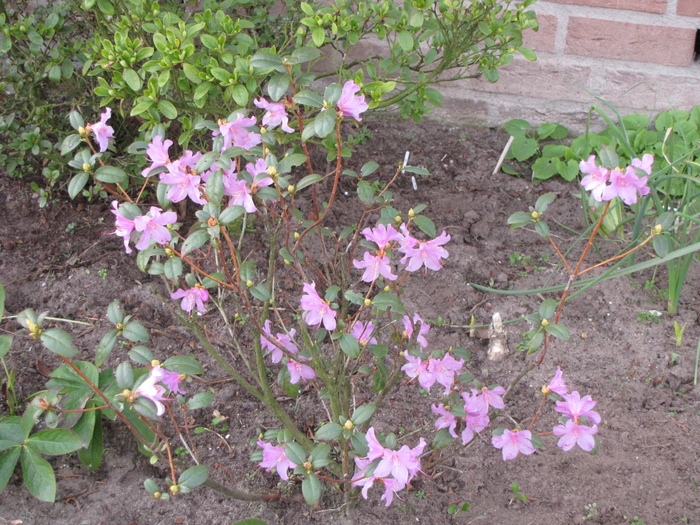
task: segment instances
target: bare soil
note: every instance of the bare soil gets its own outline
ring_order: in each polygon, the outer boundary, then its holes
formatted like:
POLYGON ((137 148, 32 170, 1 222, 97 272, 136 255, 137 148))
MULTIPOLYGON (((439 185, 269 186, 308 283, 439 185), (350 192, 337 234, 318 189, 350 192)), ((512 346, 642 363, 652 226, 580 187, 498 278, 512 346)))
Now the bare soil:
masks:
MULTIPOLYGON (((418 523, 551 524, 677 524, 700 523, 700 396, 693 382, 696 347, 700 334, 697 302, 700 274, 692 266, 677 316, 662 315, 656 323, 638 314, 665 308, 666 269, 608 282, 568 302, 562 317, 571 334, 570 342, 555 341, 544 362, 520 383, 508 403, 508 413, 517 420, 526 420, 537 410, 540 389, 561 365, 570 384, 597 400, 601 417, 599 454, 593 456, 577 448, 565 454, 551 435, 543 437, 544 447, 534 455, 506 462, 491 444, 488 430, 470 446, 453 448, 389 508, 384 507, 377 488, 346 517, 337 509, 338 499, 330 492, 319 511, 306 507, 294 482, 284 488, 290 497, 268 505, 230 500, 205 487, 169 501, 154 501, 142 487, 146 477, 164 478, 164 470, 150 465, 126 430, 116 423, 106 422, 106 452, 101 470, 90 474, 74 457, 62 456, 51 460, 58 475, 58 496, 54 505, 33 500, 16 472, 0 499, 0 524, 17 520, 26 525, 144 525, 187 524, 228 525, 251 516, 273 524, 330 523, 377 524, 418 523), (680 347, 675 344, 673 322, 687 326, 680 347), (472 504, 468 510, 452 516, 447 507, 455 502, 472 504), (514 496, 512 484, 516 482, 526 501, 514 496)), ((430 177, 417 177, 415 191, 408 174, 399 179, 394 207, 405 210, 419 203, 428 204, 427 214, 452 236, 446 268, 415 279, 405 300, 434 325, 429 337, 432 348, 465 347, 474 355, 469 371, 486 384, 509 384, 530 359, 515 349, 528 323, 508 324, 509 355, 502 363, 486 359, 487 340, 469 337, 467 326, 473 314, 477 323, 488 323, 496 311, 506 320, 519 318, 537 309, 538 297, 484 294, 469 286, 470 282, 505 289, 528 289, 566 281, 550 246, 532 231, 509 231, 505 221, 514 211, 527 210, 543 192, 557 193, 550 212, 552 231, 565 247, 584 227, 577 185, 552 180, 535 186, 528 180, 491 172, 508 136, 495 130, 451 127, 437 123, 370 122, 371 137, 348 162, 353 169, 372 159, 391 177, 409 149, 411 164, 427 167, 430 177)), ((60 324, 74 334, 82 358, 89 358, 107 328, 106 307, 115 298, 151 331, 153 352, 163 358, 176 353, 194 353, 209 366, 204 378, 210 382, 223 378, 191 336, 177 325, 163 301, 160 280, 140 272, 118 238, 104 235, 114 230, 108 204, 56 200, 41 211, 26 182, 0 175, 0 281, 6 286, 8 315, 30 308, 56 317, 90 322, 94 326, 60 324)), ((229 428, 193 436, 200 460, 212 466, 211 478, 250 492, 272 491, 280 480, 248 461, 259 429, 274 425, 273 419, 254 399, 229 382, 218 386, 214 406, 197 414, 194 425, 207 426, 215 409, 228 419, 229 428)), ((401 385, 375 420, 380 432, 395 432, 410 447, 434 431, 430 404, 439 400, 437 391, 425 398, 414 383, 401 385)), ((1 326, 16 337, 7 364, 17 372, 17 391, 23 400, 43 388, 46 372, 58 364, 54 356, 24 334, 19 325, 10 319, 1 326)), ((313 392, 288 402, 290 411, 302 418, 324 417, 313 392)), ((534 430, 548 433, 557 418, 549 406, 534 430)), ((127 349, 120 349, 113 359, 124 358, 127 349)))

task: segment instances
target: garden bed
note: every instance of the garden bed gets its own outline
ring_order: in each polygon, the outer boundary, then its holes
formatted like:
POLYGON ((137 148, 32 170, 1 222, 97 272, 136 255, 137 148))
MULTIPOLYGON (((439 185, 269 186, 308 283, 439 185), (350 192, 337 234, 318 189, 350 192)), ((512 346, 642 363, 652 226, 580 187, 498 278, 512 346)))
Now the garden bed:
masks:
MULTIPOLYGON (((230 524, 250 516, 275 523, 469 523, 482 516, 481 523, 694 523, 700 521, 700 458, 696 436, 700 425, 700 399, 693 383, 698 336, 698 271, 691 267, 677 316, 646 314, 665 310, 665 267, 605 283, 567 302, 562 318, 572 336, 568 342, 555 340, 542 364, 519 384, 508 402, 508 413, 522 421, 536 412, 542 388, 560 365, 571 385, 598 401, 600 450, 595 457, 577 448, 567 453, 558 448, 554 436, 543 436, 544 446, 535 455, 506 462, 491 444, 489 430, 467 447, 450 448, 387 509, 375 489, 345 517, 336 509, 342 501, 329 490, 319 511, 307 507, 293 481, 283 487, 284 500, 267 504, 234 502, 204 487, 169 501, 155 501, 143 488, 143 479, 168 475, 139 454, 130 433, 117 423, 105 423, 105 461, 97 473, 89 473, 74 457, 58 457, 52 462, 59 480, 56 504, 38 502, 22 487, 18 472, 0 497, 0 524, 17 520, 26 525, 61 524, 230 524), (468 502, 470 509, 448 515, 448 506, 468 502), (673 323, 688 327, 677 347, 673 323)), ((529 327, 525 322, 508 325, 509 355, 500 363, 487 360, 487 339, 469 337, 471 316, 478 323, 488 323, 496 311, 507 321, 535 311, 539 302, 536 297, 487 294, 475 290, 469 282, 505 289, 528 289, 566 281, 549 244, 532 231, 509 231, 506 220, 514 212, 528 209, 542 193, 553 192, 558 196, 547 214, 568 228, 584 229, 577 184, 552 180, 533 186, 528 180, 491 172, 508 137, 501 132, 436 124, 374 121, 367 125, 372 134, 346 165, 354 170, 373 159, 383 174, 391 177, 409 149, 411 165, 428 168, 430 176, 403 177, 396 182, 394 207, 404 211, 420 203, 428 205, 427 215, 453 238, 445 247, 451 253, 443 271, 416 276, 404 301, 434 323, 429 338, 431 348, 465 347, 473 355, 468 371, 487 384, 507 385, 526 365, 526 356, 514 349, 529 327)), ((117 236, 104 237, 115 229, 109 204, 57 200, 40 210, 28 184, 2 175, 0 179, 0 280, 6 288, 9 315, 30 307, 55 317, 90 322, 94 326, 58 324, 74 334, 76 345, 87 359, 110 324, 105 319, 107 304, 116 299, 151 331, 153 353, 161 357, 193 353, 207 366, 207 357, 192 336, 180 328, 162 299, 164 291, 158 278, 141 273, 117 236)), ((259 431, 274 426, 274 419, 251 397, 231 382, 218 386, 213 406, 193 413, 192 433, 199 460, 211 466, 211 479, 253 492, 269 492, 283 482, 249 461, 259 431), (213 425, 214 409, 227 420, 213 425)), ((416 382, 400 385, 373 421, 379 432, 396 432, 400 444, 412 445, 434 431, 430 404, 439 402, 437 393, 422 395, 416 382)), ((23 336, 19 325, 10 320, 1 327, 16 334, 7 364, 16 371, 18 395, 24 399, 44 387, 45 376, 59 361, 39 343, 23 336)), ((314 390, 305 389, 299 399, 284 401, 298 421, 325 419, 314 390)), ((557 417, 549 409, 535 427, 537 432, 549 432, 557 417)), ((566 246, 575 234, 550 220, 552 231, 566 246)), ((213 372, 202 375, 210 385, 223 378, 213 372)), ((187 389, 206 391, 208 384, 193 382, 187 389)), ((119 348, 111 358, 124 359, 127 349, 119 348)))

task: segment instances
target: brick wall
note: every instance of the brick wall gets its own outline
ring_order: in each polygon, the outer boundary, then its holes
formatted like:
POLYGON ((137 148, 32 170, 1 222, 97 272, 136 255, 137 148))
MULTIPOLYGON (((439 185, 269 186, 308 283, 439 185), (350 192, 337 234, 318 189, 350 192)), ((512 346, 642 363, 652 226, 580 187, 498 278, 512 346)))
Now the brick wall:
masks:
POLYGON ((700 61, 695 58, 696 36, 700 27, 700 0, 541 0, 533 6, 540 21, 540 30, 526 35, 526 45, 537 51, 538 59, 535 63, 518 58, 501 70, 501 79, 495 85, 478 79, 443 85, 444 109, 435 112, 434 116, 475 124, 499 125, 511 118, 524 118, 536 123, 559 122, 577 131, 584 130, 589 106, 597 102, 593 95, 599 96, 619 108, 622 113, 640 112, 652 115, 670 108, 687 109, 700 104, 700 61))

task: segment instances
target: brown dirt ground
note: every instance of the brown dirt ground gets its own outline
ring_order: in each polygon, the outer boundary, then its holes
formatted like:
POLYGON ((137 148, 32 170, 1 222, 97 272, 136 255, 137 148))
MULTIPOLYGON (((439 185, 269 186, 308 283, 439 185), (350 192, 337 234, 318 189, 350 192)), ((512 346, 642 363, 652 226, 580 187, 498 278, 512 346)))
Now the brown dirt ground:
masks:
MULTIPOLYGON (((56 504, 39 503, 23 488, 17 472, 0 498, 0 524, 16 519, 27 525, 144 525, 189 524, 227 525, 252 516, 274 524, 326 523, 521 524, 551 523, 648 524, 700 523, 700 459, 697 436, 700 429, 700 398, 693 384, 696 345, 700 334, 697 299, 700 275, 692 267, 677 316, 663 315, 659 322, 637 320, 641 311, 664 310, 665 269, 607 283, 568 302, 563 318, 572 336, 570 342, 555 342, 542 366, 522 380, 509 403, 508 412, 517 420, 529 418, 538 406, 538 391, 561 365, 570 383, 595 399, 602 418, 599 453, 594 457, 578 449, 564 454, 550 435, 536 455, 505 462, 488 440, 456 449, 436 468, 420 478, 387 510, 375 492, 344 518, 332 494, 325 499, 322 510, 311 510, 295 496, 300 488, 290 486, 291 500, 267 505, 236 502, 204 488, 170 501, 154 501, 143 489, 144 478, 163 476, 135 448, 133 439, 117 423, 106 423, 106 452, 102 468, 93 475, 67 455, 51 460, 59 478, 56 504), (450 502, 470 502, 470 510, 456 515, 446 513, 450 502), (673 320, 687 327, 680 347, 675 347, 673 320), (515 482, 528 500, 515 499, 510 485, 515 482), (656 277, 653 288, 643 286, 656 277)), ((473 313, 477 322, 488 322, 495 311, 507 321, 530 313, 539 304, 537 297, 482 294, 467 283, 493 284, 500 288, 526 289, 564 280, 549 246, 533 232, 507 230, 506 219, 514 211, 525 210, 545 191, 558 194, 550 215, 569 228, 584 228, 576 185, 553 181, 534 186, 524 179, 491 172, 508 136, 494 130, 452 127, 437 123, 370 122, 372 136, 348 162, 351 169, 374 159, 385 175, 392 175, 407 149, 411 151, 410 164, 427 167, 432 176, 418 178, 415 192, 407 175, 398 182, 395 207, 405 210, 421 202, 429 206, 426 213, 452 236, 446 268, 415 279, 405 300, 429 320, 441 317, 446 326, 434 326, 429 337, 433 349, 462 345, 474 354, 469 370, 488 384, 508 384, 524 366, 525 356, 514 351, 522 333, 529 329, 525 322, 508 325, 510 354, 500 364, 486 360, 486 341, 469 338, 465 326, 473 313), (511 265, 512 253, 531 258, 511 265)), ((208 361, 192 336, 177 326, 161 298, 161 281, 138 271, 131 256, 124 255, 120 238, 102 236, 113 230, 108 204, 55 201, 40 211, 26 183, 0 176, 0 281, 6 285, 8 315, 30 307, 56 317, 93 322, 95 327, 60 325, 72 331, 86 359, 107 328, 106 307, 115 298, 151 330, 153 352, 160 356, 192 352, 208 361)), ((194 438, 201 461, 212 465, 212 478, 250 491, 273 490, 279 480, 248 461, 258 429, 275 424, 266 411, 232 383, 222 384, 212 408, 197 415, 197 424, 207 424, 214 408, 229 419, 230 429, 220 437, 208 432, 194 438)), ((420 435, 431 435, 433 420, 429 407, 439 394, 423 397, 415 384, 402 384, 375 420, 379 431, 396 433, 413 447, 420 435)), ((57 360, 38 343, 22 335, 19 324, 6 320, 1 328, 16 335, 7 363, 18 372, 17 386, 23 400, 43 387, 42 364, 53 367, 57 360)), ((319 410, 313 393, 288 406, 299 417, 313 418, 319 410)), ((550 409, 538 424, 537 431, 546 432, 557 419, 550 409)), ((575 236, 569 230, 550 224, 564 246, 575 236)), ((211 382, 223 376, 211 366, 204 377, 211 382)))

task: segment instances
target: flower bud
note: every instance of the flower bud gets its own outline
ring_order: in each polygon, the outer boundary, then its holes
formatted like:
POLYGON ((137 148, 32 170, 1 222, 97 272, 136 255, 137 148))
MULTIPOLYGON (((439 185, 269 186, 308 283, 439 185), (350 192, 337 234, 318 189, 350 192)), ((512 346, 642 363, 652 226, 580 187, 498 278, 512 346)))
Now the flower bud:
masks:
POLYGON ((368 298, 367 297, 364 301, 364 305, 366 306, 370 306, 372 303, 372 301, 368 298))
POLYGON ((254 285, 253 281, 249 280, 247 281, 246 282, 246 287, 250 288, 254 286, 254 285))
POLYGON ((661 234, 663 230, 663 226, 660 224, 658 224, 653 227, 652 232, 653 235, 657 235, 661 234))
POLYGON ((83 163, 82 166, 82 170, 86 172, 89 172, 91 167, 92 166, 88 163, 83 163))
POLYGON ((551 390, 548 385, 543 385, 541 389, 542 394, 547 395, 551 392, 551 390))
POLYGON ((384 292, 389 292, 390 290, 390 288, 387 284, 383 289, 384 292))
POLYGON ((154 360, 151 361, 151 366, 153 367, 161 365, 159 361, 154 359, 154 360))
POLYGON ((395 216, 394 220, 396 223, 400 223, 402 220, 401 216, 400 215, 396 215, 398 216, 395 216))
POLYGON ((275 166, 268 166, 266 171, 273 178, 277 176, 279 172, 275 166))
POLYGON ((179 486, 180 485, 174 484, 170 486, 170 490, 173 494, 177 494, 180 491, 179 486))
POLYGON ((260 130, 260 134, 263 135, 267 134, 268 131, 267 130, 265 127, 261 127, 260 130))
POLYGON ((303 463, 302 467, 308 471, 311 471, 313 467, 312 463, 308 461, 307 461, 303 463))
POLYGON ((538 221, 540 216, 539 212, 537 211, 533 211, 531 214, 531 216, 534 221, 538 221))
POLYGON ((411 217, 411 219, 415 217, 415 212, 413 208, 411 208, 410 210, 409 208, 408 215, 410 219, 411 217))
POLYGON ((343 426, 344 429, 348 430, 352 430, 354 427, 354 423, 350 420, 348 419, 343 426))
POLYGON ((35 323, 32 320, 28 319, 26 321, 27 327, 30 333, 30 335, 33 339, 38 340, 40 339, 42 332, 41 328, 35 323))
POLYGON ((547 319, 543 319, 541 322, 541 326, 543 327, 547 327, 550 324, 548 320, 547 319))
POLYGON ((295 190, 295 186, 293 185, 289 185, 287 189, 287 190, 290 194, 294 194, 295 190))
POLYGON ((210 227, 214 227, 218 225, 219 224, 218 220, 214 217, 210 217, 207 222, 208 226, 210 227))
POLYGON ((294 232, 294 236, 295 240, 298 240, 300 238, 300 234, 298 232, 294 232))
POLYGON ((160 499, 162 495, 161 492, 155 492, 154 491, 153 496, 155 499, 160 499))

